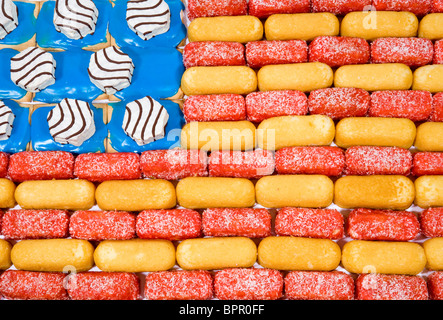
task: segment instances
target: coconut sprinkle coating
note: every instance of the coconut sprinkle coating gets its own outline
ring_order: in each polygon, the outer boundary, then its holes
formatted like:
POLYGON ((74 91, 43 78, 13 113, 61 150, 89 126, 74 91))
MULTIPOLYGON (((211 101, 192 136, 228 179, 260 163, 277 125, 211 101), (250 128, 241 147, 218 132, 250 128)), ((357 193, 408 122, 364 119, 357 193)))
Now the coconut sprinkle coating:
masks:
POLYGON ((284 281, 283 283, 283 277, 280 271, 270 269, 238 268, 234 268, 232 269, 225 269, 217 272, 214 277, 214 286, 215 296, 221 300, 275 300, 282 297, 284 281))
POLYGON ((274 117, 292 115, 306 115, 308 112, 308 108, 307 97, 303 92, 294 90, 280 90, 282 91, 277 91, 255 92, 251 93, 246 96, 246 104, 247 120, 254 122, 260 122, 266 119, 274 117))
POLYGON ((200 17, 229 16, 246 15, 248 7, 247 0, 187 0, 187 15, 188 19, 192 21, 194 19, 200 17))
POLYGON ((311 4, 312 12, 328 12, 333 13, 339 15, 344 15, 350 12, 357 11, 363 11, 366 7, 371 5, 371 0, 311 0, 311 4))
POLYGON ((170 150, 160 150, 146 151, 141 154, 140 161, 141 169, 144 177, 171 180, 178 180, 187 177, 203 177, 208 175, 207 168, 207 156, 206 152, 197 150, 172 149, 170 150))
POLYGON ((146 210, 141 212, 137 215, 136 226, 136 231, 139 238, 147 239, 185 240, 186 239, 200 237, 201 235, 201 215, 196 211, 188 209, 172 209, 170 210, 146 210))
POLYGON ((320 174, 330 176, 338 176, 342 174, 345 164, 345 159, 343 150, 337 147, 327 147, 296 147, 282 148, 275 153, 276 172, 279 174, 320 174))
POLYGON ((71 153, 62 151, 25 151, 10 155, 9 161, 8 174, 13 181, 20 182, 28 180, 40 180, 63 179, 68 179, 73 178, 74 157, 71 153))
POLYGON ((364 64, 369 62, 370 54, 370 47, 366 40, 361 38, 344 37, 336 36, 321 36, 314 39, 309 46, 309 62, 322 62, 332 67, 336 67, 353 64, 364 64))
POLYGON ((429 275, 429 276, 427 280, 427 284, 429 293, 429 298, 432 300, 443 300, 443 272, 434 272, 429 275))
POLYGON ((9 156, 7 153, 1 152, 0 153, 0 178, 2 178, 6 177, 8 172, 9 156))
POLYGON ((436 40, 434 44, 434 51, 433 64, 443 64, 443 40, 436 40))
POLYGON ((434 52, 434 46, 431 40, 422 38, 381 38, 374 40, 371 44, 371 63, 402 63, 412 67, 418 67, 432 63, 434 52))
POLYGON ((183 61, 185 68, 188 68, 198 66, 241 66, 246 64, 245 57, 245 48, 243 44, 236 42, 210 41, 202 41, 200 42, 191 42, 185 45, 183 52, 183 61))
POLYGON ((375 274, 360 274, 355 282, 356 286, 356 299, 359 300, 428 300, 428 290, 425 280, 418 276, 393 275, 375 274))
POLYGON ((96 241, 107 240, 125 240, 135 238, 135 224, 136 218, 134 214, 127 212, 105 211, 76 211, 70 216, 69 232, 71 237, 75 239, 96 240, 96 241))
POLYGON ((267 150, 255 150, 253 151, 215 151, 210 154, 209 159, 209 175, 215 177, 220 177, 253 178, 258 178, 263 176, 270 175, 274 172, 275 162, 273 153, 267 150))
POLYGON ((443 237, 443 207, 437 208, 430 208, 425 210, 420 213, 419 218, 422 232, 426 237, 430 238, 439 237, 443 237))
POLYGON ((240 236, 252 238, 263 238, 271 235, 271 214, 265 209, 241 208, 211 208, 205 210, 202 215, 202 224, 203 234, 206 236, 213 236, 217 237, 222 236, 240 236))
POLYGON ((347 233, 351 238, 361 240, 376 240, 403 241, 414 240, 420 232, 420 225, 418 219, 414 213, 403 211, 381 210, 375 210, 359 208, 359 209, 354 210, 349 214, 347 222, 347 233))
POLYGON ((443 11, 443 0, 432 0, 432 12, 435 13, 442 13, 443 11))
POLYGON ((140 296, 140 287, 139 280, 136 274, 120 272, 84 272, 74 274, 69 277, 67 292, 72 300, 137 300, 140 296))
POLYGON ((139 154, 133 153, 85 153, 77 156, 74 167, 74 175, 80 179, 84 179, 95 182, 100 182, 110 180, 126 180, 137 179, 141 177, 139 154))
POLYGON ((345 174, 350 175, 410 175, 412 164, 412 155, 410 151, 406 149, 395 147, 384 147, 362 146, 355 146, 347 149, 345 153, 346 165, 345 174))
POLYGON ((213 280, 211 274, 207 271, 187 271, 182 270, 178 271, 169 271, 153 272, 148 274, 145 279, 145 284, 144 295, 147 300, 207 300, 213 298, 213 280))
POLYGON ((266 18, 273 14, 298 13, 306 13, 310 12, 310 0, 249 0, 249 15, 255 16, 259 18, 266 18))
POLYGON ((341 213, 334 209, 318 209, 296 208, 287 207, 279 210, 276 216, 275 223, 275 231, 278 236, 291 236, 306 237, 330 239, 341 239, 344 234, 344 219, 341 213))
POLYGON ((432 7, 432 0, 373 0, 372 3, 376 10, 381 11, 406 11, 411 12, 418 16, 423 16, 430 12, 432 7))
POLYGON ((390 90, 386 91, 376 91, 371 94, 371 102, 368 114, 368 116, 373 117, 405 118, 407 118, 413 121, 420 121, 427 120, 430 116, 433 110, 432 103, 432 95, 429 91, 407 90, 390 90))
POLYGON ((10 210, 5 213, 2 220, 2 235, 7 239, 39 239, 64 238, 68 236, 69 215, 67 211, 61 210, 21 210, 10 210))
POLYGON ((29 271, 7 270, 0 275, 0 295, 9 300, 68 300, 69 298, 64 286, 64 280, 67 274, 51 272, 33 272, 29 271))
POLYGON ((443 153, 439 152, 418 152, 413 155, 413 162, 412 173, 414 176, 433 175, 443 175, 443 153))
POLYGON ((246 119, 246 104, 245 99, 242 95, 234 94, 222 94, 218 95, 200 95, 190 96, 184 101, 183 110, 184 116, 187 122, 200 121, 238 121, 246 119))
POLYGON ((345 273, 337 271, 328 272, 296 271, 291 271, 286 276, 284 280, 285 284, 285 294, 288 299, 295 300, 354 300, 354 282, 352 277, 345 273))
POLYGON ((370 105, 370 94, 365 90, 357 88, 326 88, 312 91, 309 96, 308 103, 310 114, 321 114, 326 115, 335 120, 339 120, 348 117, 361 117, 366 115, 370 105))
POLYGON ((280 41, 276 40, 274 41, 253 41, 246 44, 246 60, 249 67, 257 69, 267 65, 278 64, 301 63, 308 61, 308 47, 305 40, 296 40, 280 41))
POLYGON ((443 122, 443 92, 439 93, 438 93, 433 96, 433 110, 431 114, 429 119, 430 121, 439 122, 443 122))

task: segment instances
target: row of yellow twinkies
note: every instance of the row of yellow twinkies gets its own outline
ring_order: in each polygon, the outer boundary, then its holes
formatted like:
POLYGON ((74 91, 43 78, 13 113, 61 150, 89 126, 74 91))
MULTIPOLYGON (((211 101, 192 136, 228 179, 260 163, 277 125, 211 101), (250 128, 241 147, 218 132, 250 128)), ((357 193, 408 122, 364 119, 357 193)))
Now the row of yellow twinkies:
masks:
POLYGON ((277 150, 288 147, 303 146, 329 146, 333 142, 340 147, 345 148, 352 146, 373 146, 396 147, 408 149, 413 146, 419 151, 438 152, 443 151, 443 122, 426 122, 416 126, 412 120, 401 118, 362 117, 343 118, 336 125, 330 117, 322 115, 307 115, 305 116, 287 116, 275 117, 264 120, 256 128, 254 124, 248 121, 226 121, 190 122, 183 127, 181 134, 181 144, 182 148, 207 150, 211 151, 220 150, 250 150, 256 147, 269 150, 277 150))
POLYGON ((223 208, 243 208, 252 207, 256 203, 268 208, 296 207, 317 208, 327 207, 333 203, 343 208, 371 208, 405 210, 414 203, 422 208, 443 207, 443 176, 422 176, 413 181, 407 177, 398 175, 344 176, 333 182, 329 177, 322 175, 303 175, 277 175, 261 177, 255 184, 250 180, 243 178, 205 177, 190 177, 182 179, 174 186, 171 182, 161 179, 117 180, 101 182, 96 188, 92 182, 80 179, 64 180, 24 181, 16 187, 9 179, 0 179, 1 186, 4 191, 1 195, 0 204, 2 208, 13 207, 16 202, 24 209, 89 210, 96 204, 102 210, 133 211, 174 208, 178 205, 190 209, 223 208))
POLYGON ((264 24, 255 16, 228 16, 195 18, 188 27, 188 41, 232 41, 244 43, 260 40, 264 37, 268 40, 284 40, 299 39, 309 41, 319 36, 334 36, 338 35, 363 38, 369 40, 386 37, 420 37, 435 40, 443 38, 441 26, 443 22, 443 13, 432 13, 425 16, 420 22, 412 12, 374 11, 364 12, 349 12, 340 23, 336 15, 327 12, 319 13, 275 14, 266 19, 264 24))
POLYGON ((443 65, 428 65, 417 68, 414 72, 406 65, 397 63, 350 65, 341 66, 334 72, 332 68, 322 62, 307 62, 293 64, 269 65, 262 67, 257 73, 249 67, 243 66, 192 67, 186 70, 182 77, 181 88, 186 95, 217 94, 229 93, 246 95, 257 90, 263 91, 280 90, 297 90, 305 92, 331 87, 343 87, 360 88, 368 91, 391 90, 424 90, 434 93, 443 92, 443 65))
POLYGON ((219 237, 188 239, 180 242, 176 248, 170 240, 145 240, 141 239, 125 240, 108 240, 100 242, 96 249, 88 240, 59 239, 23 240, 12 246, 5 240, 0 240, 0 267, 5 270, 13 264, 18 270, 63 272, 68 265, 71 271, 81 272, 89 270, 95 265, 103 271, 118 272, 151 272, 171 269, 176 263, 184 270, 215 270, 227 268, 252 267, 257 261, 262 267, 280 270, 304 270, 327 271, 335 270, 341 262, 345 269, 353 273, 362 273, 375 272, 385 274, 400 274, 417 275, 427 266, 435 270, 443 270, 443 238, 428 239, 423 245, 416 243, 354 240, 346 243, 342 249, 333 240, 282 236, 276 237, 272 236, 262 239, 258 246, 251 239, 244 237, 219 237))

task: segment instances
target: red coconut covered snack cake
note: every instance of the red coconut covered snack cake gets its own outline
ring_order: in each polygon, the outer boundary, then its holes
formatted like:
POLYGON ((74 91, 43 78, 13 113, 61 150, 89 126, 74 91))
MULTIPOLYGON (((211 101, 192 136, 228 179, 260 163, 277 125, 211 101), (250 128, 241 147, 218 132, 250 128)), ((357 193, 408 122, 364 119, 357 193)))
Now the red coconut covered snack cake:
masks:
POLYGON ((246 43, 246 60, 248 66, 254 69, 258 69, 264 66, 272 64, 302 63, 308 61, 308 48, 306 42, 302 40, 293 40, 281 41, 276 40, 272 41, 254 41, 246 43))
POLYGON ((284 236, 293 236, 319 238, 330 239, 341 239, 344 235, 344 219, 342 215, 338 210, 332 209, 317 209, 295 208, 287 207, 279 210, 275 219, 275 231, 277 235, 284 236))
POLYGON ((395 147, 386 147, 357 146, 346 149, 345 156, 346 167, 345 171, 347 175, 410 175, 412 164, 412 155, 409 150, 395 147))
POLYGON ((347 233, 352 239, 369 240, 405 241, 414 240, 419 235, 420 229, 419 221, 414 213, 403 211, 380 210, 365 209, 362 208, 351 211, 347 219, 347 233))
POLYGON ((32 151, 27 151, 14 154, 10 156, 8 170, 8 174, 12 180, 19 182, 30 180, 68 179, 74 177, 73 173, 74 165, 74 157, 72 153, 61 151, 46 151, 42 152, 32 151))
POLYGON ((183 52, 183 61, 185 68, 200 66, 239 66, 246 65, 245 54, 245 49, 244 45, 238 42, 207 41, 203 41, 199 42, 191 42, 185 45, 183 52))
POLYGON ((74 168, 74 175, 80 179, 84 179, 95 182, 100 182, 108 180, 124 180, 137 179, 141 177, 140 162, 139 155, 135 153, 90 153, 86 154, 81 154, 76 157, 74 168))
POLYGON ((246 104, 245 99, 242 95, 236 94, 222 94, 218 95, 196 95, 188 97, 185 101, 183 107, 184 116, 187 122, 198 121, 238 121, 246 119, 246 104))
POLYGON ((208 271, 163 271, 150 273, 145 280, 145 288, 144 293, 146 298, 150 300, 205 300, 213 298, 213 279, 211 275, 208 271))
POLYGON ((271 225, 271 215, 266 209, 240 208, 209 208, 202 212, 202 228, 204 236, 213 236, 217 237, 228 236, 239 236, 253 238, 263 238, 271 235, 272 230, 271 225))
POLYGON ((352 277, 346 273, 337 271, 329 272, 301 271, 290 271, 285 278, 285 294, 288 299, 299 300, 354 300, 354 281, 352 277))
POLYGON ((188 209, 173 209, 171 210, 144 210, 137 215, 136 227, 137 237, 144 239, 156 239, 181 240, 191 238, 201 237, 201 215, 196 211, 188 209))
POLYGON ((361 300, 428 300, 428 289, 425 280, 418 276, 392 275, 374 274, 361 274, 356 281, 356 299, 361 300))
POLYGON ((0 294, 7 299, 16 300, 68 300, 69 297, 64 287, 64 282, 66 275, 62 273, 22 271, 18 270, 8 270, 0 275, 0 294))
POLYGON ((369 62, 370 56, 370 48, 368 42, 364 39, 360 38, 327 36, 321 36, 314 39, 309 45, 309 62, 321 62, 333 67, 337 67, 352 64, 364 64, 369 62))
POLYGON ((408 90, 404 91, 391 91, 376 91, 371 94, 371 102, 368 114, 368 116, 375 117, 407 118, 413 121, 424 121, 430 118, 433 108, 432 104, 433 98, 431 93, 427 91, 408 90))
POLYGON ((246 0, 224 0, 220 1, 206 0, 188 0, 187 11, 187 16, 189 20, 192 20, 199 17, 231 16, 242 15, 247 15, 248 5, 246 0))
POLYGON ((67 287, 67 291, 71 300, 137 300, 140 295, 140 288, 139 279, 136 274, 132 273, 112 272, 83 272, 70 275, 67 287))
POLYGON ((69 216, 67 211, 61 210, 9 210, 3 215, 2 222, 2 235, 7 239, 32 239, 55 238, 64 238, 68 237, 68 232, 69 216))
POLYGON ((273 91, 259 91, 251 93, 246 96, 246 106, 247 120, 258 123, 266 119, 274 117, 290 115, 306 115, 308 112, 308 108, 307 97, 303 92, 295 90, 277 90, 273 91))
POLYGON ((357 88, 325 88, 311 91, 308 101, 309 111, 310 114, 321 114, 326 115, 336 120, 348 117, 361 117, 366 115, 370 106, 370 94, 365 90, 357 88))
POLYGON ((345 166, 345 157, 342 149, 335 147, 289 147, 278 150, 275 154, 276 172, 280 174, 320 174, 330 176, 338 176, 342 174, 345 166))
POLYGON ((380 38, 375 40, 371 44, 371 59, 372 63, 402 63, 412 67, 418 67, 429 64, 432 62, 434 55, 434 46, 431 40, 420 38, 380 38))
POLYGON ((69 233, 72 238, 77 239, 93 240, 97 241, 106 240, 125 240, 134 238, 136 234, 135 224, 136 222, 136 218, 134 214, 128 212, 106 211, 76 211, 70 216, 69 233))

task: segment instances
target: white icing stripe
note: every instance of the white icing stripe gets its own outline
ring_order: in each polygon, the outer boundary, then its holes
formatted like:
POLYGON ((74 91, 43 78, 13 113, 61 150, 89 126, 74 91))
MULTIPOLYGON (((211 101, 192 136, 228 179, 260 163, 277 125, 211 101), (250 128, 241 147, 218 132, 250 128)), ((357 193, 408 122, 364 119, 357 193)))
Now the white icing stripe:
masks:
POLYGON ((80 146, 85 141, 91 137, 95 132, 95 125, 92 111, 88 103, 84 101, 73 99, 69 99, 65 98, 49 112, 47 118, 50 134, 56 142, 63 144, 71 144, 76 146, 80 146))
POLYGON ((98 11, 93 1, 91 0, 57 0, 55 6, 53 20, 54 25, 57 31, 62 33, 71 39, 80 39, 85 37, 86 35, 94 33, 98 16, 98 11))
POLYGON ((30 47, 11 58, 11 80, 20 87, 30 92, 37 92, 56 82, 55 81, 55 69, 56 63, 51 53, 45 51, 36 47, 30 47))
POLYGON ((18 10, 16 6, 12 0, 1 0, 0 3, 1 8, 0 11, 0 39, 4 38, 18 26, 18 10))
POLYGON ((125 133, 135 141, 139 145, 144 145, 159 139, 165 138, 165 127, 169 119, 169 115, 166 109, 157 101, 148 96, 141 99, 133 101, 127 104, 123 121, 122 127, 125 133))
POLYGON ((0 102, 0 140, 5 140, 9 138, 10 137, 13 126, 13 121, 14 123, 15 116, 12 112, 12 110, 8 107, 1 101, 0 102))
POLYGON ((107 94, 112 94, 129 86, 131 83, 134 66, 131 58, 120 50, 113 46, 102 49, 91 55, 88 71, 91 82, 107 94))
POLYGON ((142 1, 138 0, 132 0, 127 3, 126 19, 129 27, 133 31, 143 40, 148 40, 157 35, 167 32, 170 26, 170 12, 168 4, 162 0, 146 0, 142 1))

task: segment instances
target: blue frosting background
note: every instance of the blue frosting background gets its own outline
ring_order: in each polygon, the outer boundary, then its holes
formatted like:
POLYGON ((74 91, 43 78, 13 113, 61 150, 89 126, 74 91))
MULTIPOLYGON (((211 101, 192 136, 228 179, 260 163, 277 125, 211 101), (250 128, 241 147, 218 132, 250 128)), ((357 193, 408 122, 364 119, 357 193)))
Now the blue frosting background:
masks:
POLYGON ((0 99, 19 99, 24 97, 27 93, 27 91, 23 89, 18 86, 11 80, 10 71, 10 59, 14 56, 19 53, 17 50, 8 48, 0 50, 0 99))
POLYGON ((3 100, 4 104, 9 107, 15 116, 11 133, 11 136, 6 140, 0 140, 0 151, 8 153, 15 153, 25 151, 30 139, 29 109, 19 106, 19 104, 11 100, 3 100))
POLYGON ((159 46, 176 47, 186 37, 186 28, 182 22, 180 16, 180 12, 185 9, 183 3, 179 0, 167 0, 165 1, 169 6, 171 14, 170 21, 170 27, 167 32, 154 37, 146 41, 142 39, 134 32, 128 26, 126 19, 126 12, 127 0, 119 0, 114 1, 115 5, 112 11, 109 26, 109 30, 116 43, 119 47, 127 46, 148 47, 159 46))
POLYGON ((36 109, 32 114, 31 138, 33 150, 38 151, 43 151, 58 150, 70 152, 77 154, 81 153, 98 152, 105 152, 105 140, 107 136, 107 128, 103 121, 103 110, 90 105, 92 112, 93 110, 96 131, 92 137, 84 142, 81 146, 76 146, 69 144, 62 144, 55 142, 50 134, 47 119, 48 112, 55 107, 41 107, 36 109))
POLYGON ((49 86, 41 91, 36 93, 34 97, 35 101, 47 103, 57 103, 66 98, 70 98, 87 101, 92 101, 102 94, 103 92, 93 84, 90 80, 87 69, 88 69, 90 57, 93 52, 87 51, 77 48, 68 51, 56 52, 52 52, 54 58, 56 62, 55 76, 56 80, 54 84, 49 86))
POLYGON ((50 48, 69 49, 73 47, 81 48, 101 43, 106 43, 107 41, 106 37, 108 29, 108 24, 112 7, 111 3, 106 0, 93 0, 99 12, 95 32, 86 36, 82 39, 75 40, 67 37, 62 32, 57 32, 53 23, 53 18, 55 5, 55 1, 45 1, 42 6, 37 21, 37 35, 36 39, 38 45, 44 48, 50 48))
POLYGON ((135 66, 130 86, 114 94, 118 99, 129 101, 139 99, 148 95, 154 98, 168 98, 176 94, 180 87, 181 80, 184 70, 182 58, 182 54, 174 48, 160 47, 145 48, 129 47, 121 47, 120 49, 131 57, 135 66))
POLYGON ((13 3, 17 6, 18 12, 18 26, 9 34, 5 38, 0 40, 0 44, 7 45, 16 45, 27 42, 29 40, 35 35, 36 31, 36 17, 34 16, 34 12, 36 5, 32 3, 28 3, 16 1, 13 3))
POLYGON ((143 146, 139 146, 134 140, 125 133, 122 127, 126 103, 124 102, 118 102, 109 105, 113 107, 113 109, 111 121, 107 125, 109 130, 110 144, 117 152, 133 152, 140 153, 149 150, 157 150, 168 149, 179 146, 181 129, 185 122, 183 114, 178 104, 169 100, 158 100, 166 109, 169 115, 169 119, 165 129, 165 138, 157 140, 143 146))

